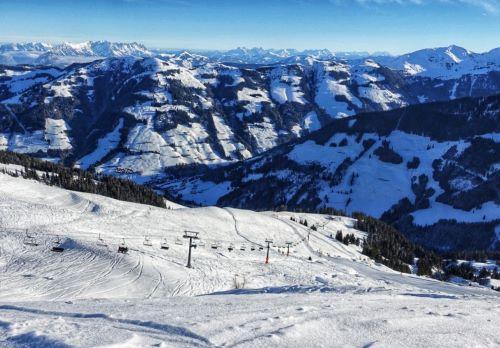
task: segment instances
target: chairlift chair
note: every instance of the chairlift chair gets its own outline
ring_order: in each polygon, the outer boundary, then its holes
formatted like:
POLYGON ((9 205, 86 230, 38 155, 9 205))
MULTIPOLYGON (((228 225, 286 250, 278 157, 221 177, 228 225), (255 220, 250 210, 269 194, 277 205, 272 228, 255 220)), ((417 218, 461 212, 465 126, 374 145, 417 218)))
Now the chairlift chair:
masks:
POLYGON ((260 245, 259 246, 259 251, 263 251, 264 249, 264 247, 260 245))
POLYGON ((212 243, 211 246, 212 249, 218 249, 218 244, 216 243, 212 243))
POLYGON ((26 234, 23 240, 23 244, 33 246, 38 246, 38 244, 33 236, 29 235, 27 230, 26 229, 26 234))
POLYGON ((118 253, 120 253, 124 254, 128 253, 128 248, 125 242, 125 240, 124 238, 121 244, 119 244, 118 249, 118 253))
POLYGON ((148 247, 152 246, 152 243, 149 237, 147 236, 144 237, 143 245, 146 246, 150 246, 148 247))
POLYGON ((38 246, 38 244, 35 239, 34 237, 25 237, 23 241, 23 244, 31 246, 38 246))
POLYGON ((107 247, 107 245, 105 241, 104 242, 104 238, 103 240, 100 235, 99 233, 98 239, 96 244, 98 245, 96 246, 103 247, 107 247))
POLYGON ((251 245, 250 249, 251 251, 255 251, 255 246, 253 245, 251 245))
POLYGON ((197 245, 199 247, 205 247, 205 242, 201 240, 198 240, 197 245))
POLYGON ((234 250, 234 245, 231 243, 228 247, 228 251, 230 251, 230 252, 234 250))
POLYGON ((169 248, 169 246, 166 239, 164 239, 160 246, 161 249, 168 250, 169 248))
POLYGON ((56 238, 53 242, 53 246, 51 250, 51 251, 56 252, 63 252, 64 250, 65 249, 61 246, 61 242, 59 236, 56 236, 56 238))
POLYGON ((180 245, 184 244, 182 243, 182 239, 178 237, 177 237, 175 241, 175 244, 180 245))
POLYGON ((243 243, 240 247, 241 252, 242 251, 245 251, 246 249, 245 243, 244 245, 243 243))

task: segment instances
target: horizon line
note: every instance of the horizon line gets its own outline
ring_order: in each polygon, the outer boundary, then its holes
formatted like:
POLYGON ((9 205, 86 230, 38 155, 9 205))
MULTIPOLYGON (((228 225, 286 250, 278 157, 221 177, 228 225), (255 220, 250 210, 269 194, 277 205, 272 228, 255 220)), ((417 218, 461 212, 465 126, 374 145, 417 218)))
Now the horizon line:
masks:
POLYGON ((54 46, 65 44, 80 44, 90 42, 106 42, 120 44, 136 44, 144 46, 148 50, 182 51, 215 52, 213 51, 226 52, 240 48, 246 49, 281 50, 295 50, 301 52, 311 50, 327 50, 332 53, 368 53, 368 55, 372 55, 379 54, 393 56, 398 56, 415 52, 422 50, 429 49, 449 48, 455 46, 466 50, 472 53, 481 54, 488 53, 500 47, 498 46, 480 52, 471 50, 465 47, 456 44, 442 45, 430 47, 423 47, 411 51, 399 52, 395 52, 388 50, 381 49, 376 51, 370 51, 361 49, 357 50, 338 50, 324 47, 318 48, 304 48, 284 47, 278 48, 274 47, 254 46, 236 45, 231 48, 214 48, 164 47, 153 45, 150 46, 139 41, 134 40, 130 41, 99 39, 95 40, 91 39, 85 40, 77 40, 73 41, 67 40, 58 41, 46 40, 25 40, 13 41, 15 40, 6 41, 0 40, 0 45, 13 44, 22 44, 37 43, 48 44, 54 46))

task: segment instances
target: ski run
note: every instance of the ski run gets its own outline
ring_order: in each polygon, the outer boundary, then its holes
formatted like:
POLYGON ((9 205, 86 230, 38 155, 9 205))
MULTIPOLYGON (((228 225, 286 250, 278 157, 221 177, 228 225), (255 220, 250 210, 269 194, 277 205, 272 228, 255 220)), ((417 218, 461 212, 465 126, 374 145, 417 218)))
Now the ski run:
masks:
POLYGON ((433 346, 500 347, 500 293, 476 285, 464 286, 393 271, 361 254, 361 247, 339 243, 334 237, 338 230, 363 238, 363 233, 355 229, 355 220, 343 217, 285 212, 259 212, 217 207, 187 208, 169 202, 170 209, 162 209, 48 186, 32 181, 0 173, 0 347, 210 347, 214 346, 261 347, 425 347, 433 346), (192 268, 187 268, 188 240, 182 237, 186 231, 198 232, 192 252, 192 268), (301 224, 301 220, 318 226, 317 232, 301 224), (266 265, 266 240, 272 240, 266 265), (117 253, 119 247, 127 249, 127 253, 117 253))

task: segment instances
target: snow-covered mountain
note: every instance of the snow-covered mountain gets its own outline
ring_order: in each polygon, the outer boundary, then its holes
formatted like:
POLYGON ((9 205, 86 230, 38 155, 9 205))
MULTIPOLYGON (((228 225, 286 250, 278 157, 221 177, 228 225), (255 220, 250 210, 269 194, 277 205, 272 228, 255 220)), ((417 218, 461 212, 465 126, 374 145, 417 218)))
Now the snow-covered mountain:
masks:
POLYGON ((367 59, 372 59, 386 67, 403 72, 409 76, 417 76, 444 79, 442 80, 457 79, 462 76, 471 74, 475 75, 484 74, 492 70, 498 70, 500 57, 500 47, 484 53, 475 53, 456 45, 430 49, 424 49, 399 56, 393 56, 385 52, 376 52, 371 54, 367 52, 335 52, 325 49, 310 49, 301 51, 294 49, 271 49, 239 47, 235 49, 225 51, 169 50, 154 49, 150 50, 140 43, 120 43, 105 41, 87 41, 79 43, 64 43, 54 45, 40 42, 24 43, 9 43, 0 45, 0 64, 9 65, 25 64, 46 65, 54 65, 62 68, 71 64, 88 62, 101 58, 132 56, 139 57, 151 57, 156 56, 161 58, 179 56, 183 53, 203 59, 207 61, 251 66, 255 65, 284 64, 308 64, 315 60, 326 60, 347 61, 351 65, 356 65, 367 59))
POLYGON ((54 65, 62 67, 75 63, 89 62, 98 59, 113 57, 123 57, 127 56, 146 57, 153 56, 153 53, 144 46, 135 42, 131 43, 121 43, 105 41, 87 41, 80 43, 65 43, 54 45, 43 43, 22 43, 6 44, 0 45, 0 64, 10 65, 23 64, 46 65, 54 65))
POLYGON ((500 199, 498 188, 500 184, 500 94, 489 97, 418 105, 381 113, 368 113, 344 119, 336 120, 318 131, 248 160, 195 175, 189 174, 180 178, 173 176, 158 188, 165 189, 174 197, 206 205, 228 206, 264 210, 280 207, 313 211, 326 207, 331 207, 349 212, 360 211, 398 226, 410 238, 424 245, 443 250, 470 249, 500 249, 500 199))
POLYGON ((498 70, 500 58, 500 49, 497 48, 485 53, 478 54, 458 46, 452 45, 452 46, 430 49, 425 49, 396 57, 382 57, 378 58, 379 62, 393 69, 403 71, 409 75, 415 75, 441 79, 446 80, 459 78, 465 74, 473 74, 478 75, 492 70, 492 68, 498 70))
POLYGON ((119 168, 128 168, 140 182, 159 179, 165 175, 165 169, 180 165, 202 164, 206 165, 223 164, 248 158, 323 127, 335 119, 366 112, 388 110, 414 104, 471 96, 483 96, 500 92, 499 72, 494 65, 489 71, 472 71, 455 79, 433 79, 390 69, 370 59, 354 64, 332 60, 324 61, 311 58, 307 64, 277 64, 252 68, 241 68, 212 62, 206 57, 185 52, 178 55, 164 55, 161 59, 132 57, 112 58, 63 68, 23 66, 0 67, 0 148, 63 160, 69 164, 76 163, 84 167, 97 166, 102 171, 113 173, 119 168))
MULTIPOLYGON (((215 62, 249 65, 256 65, 297 62, 308 59, 327 60, 335 59, 340 60, 359 60, 371 57, 387 57, 391 56, 388 52, 378 52, 371 54, 369 52, 347 51, 339 51, 333 52, 327 49, 308 49, 304 50, 288 49, 267 49, 255 47, 254 48, 238 47, 238 48, 225 51, 201 51, 196 53, 203 55, 215 62)), ((168 51, 167 52, 179 53, 175 51, 168 51)), ((160 50, 159 52, 166 52, 160 50)))
POLYGON ((42 52, 46 52, 50 50, 53 46, 53 45, 45 43, 39 42, 30 42, 26 43, 14 43, 0 44, 0 53, 3 53, 13 51, 27 51, 42 52))
POLYGON ((8 65, 27 64, 33 64, 37 60, 39 56, 49 51, 52 47, 52 45, 44 43, 12 43, 8 44, 0 44, 0 64, 8 65))
POLYGON ((225 51, 208 51, 201 53, 214 61, 225 63, 254 64, 272 64, 279 63, 293 57, 308 57, 325 60, 332 59, 336 55, 327 49, 309 50, 300 51, 295 49, 270 49, 237 47, 239 48, 225 51))
MULTIPOLYGON (((459 335, 463 345, 497 345, 497 331, 499 293, 473 283, 469 286, 459 286, 416 275, 396 272, 360 254, 360 246, 344 244, 329 236, 340 231, 362 238, 366 234, 354 228, 355 220, 339 216, 281 212, 255 212, 237 209, 176 207, 170 210, 120 201, 96 195, 66 190, 17 177, 0 174, 0 280, 1 318, 0 345, 4 347, 35 346, 131 346, 208 347, 219 346, 264 347, 324 346, 326 342, 335 342, 342 346, 365 346, 375 341, 384 346, 410 346, 416 343, 445 346, 459 335), (198 231, 200 238, 192 252, 192 268, 186 268, 188 248, 183 230, 198 231), (265 263, 266 251, 259 248, 271 237, 270 263, 265 263), (319 227, 315 231, 298 222, 303 219, 319 227), (116 251, 123 242, 129 252, 121 255, 116 251), (62 252, 51 252, 54 245, 63 248, 62 252), (284 245, 291 242, 289 257, 284 245)), ((22 170, 8 165, 7 170, 22 170)))
POLYGON ((151 56, 152 54, 145 46, 134 42, 132 43, 119 43, 104 41, 88 41, 86 42, 74 44, 70 43, 65 43, 54 46, 49 50, 51 54, 65 56, 79 56, 112 57, 116 57, 135 56, 139 57, 144 56, 151 56))
POLYGON ((235 49, 225 51, 167 50, 155 49, 150 50, 140 43, 121 43, 105 41, 86 41, 78 43, 71 43, 67 42, 54 45, 40 42, 24 43, 9 43, 0 45, 0 64, 10 65, 23 64, 48 65, 56 65, 60 67, 64 67, 74 63, 88 62, 100 58, 132 56, 138 57, 167 56, 177 56, 184 52, 194 56, 202 56, 213 62, 253 65, 272 64, 310 59, 328 60, 334 58, 348 60, 362 59, 368 57, 384 57, 390 55, 382 52, 371 55, 367 52, 332 52, 326 49, 310 49, 301 51, 294 49, 271 49, 239 47, 235 49))

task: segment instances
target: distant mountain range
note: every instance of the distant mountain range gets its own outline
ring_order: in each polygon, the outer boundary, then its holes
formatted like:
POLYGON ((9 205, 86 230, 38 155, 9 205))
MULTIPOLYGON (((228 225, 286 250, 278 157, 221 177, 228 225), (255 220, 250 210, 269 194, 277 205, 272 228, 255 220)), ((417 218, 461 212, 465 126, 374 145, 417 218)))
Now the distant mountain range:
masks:
POLYGON ((361 59, 369 57, 390 56, 390 54, 382 52, 371 54, 367 52, 333 52, 327 49, 307 50, 300 51, 295 49, 274 49, 252 48, 239 47, 228 51, 200 51, 199 54, 205 56, 214 61, 225 63, 252 64, 262 65, 263 64, 288 63, 296 62, 305 58, 324 60, 336 59, 341 60, 348 60, 361 59))
POLYGON ((248 48, 242 47, 226 51, 212 50, 150 50, 138 43, 119 43, 104 41, 89 41, 80 43, 65 43, 54 45, 36 42, 30 43, 12 43, 0 45, 0 64, 9 65, 23 64, 46 65, 55 65, 62 67, 75 63, 88 62, 100 58, 121 57, 125 56, 146 57, 168 55, 179 55, 185 52, 195 55, 205 56, 214 62, 245 64, 272 64, 297 59, 301 57, 309 57, 317 59, 360 59, 368 57, 390 56, 390 54, 383 52, 371 54, 367 52, 332 52, 326 49, 311 50, 281 49, 248 48))
POLYGON ((66 66, 73 63, 89 62, 98 59, 113 57, 135 56, 140 57, 146 57, 153 56, 153 53, 144 46, 137 43, 117 43, 105 41, 88 41, 80 43, 65 43, 54 45, 43 43, 13 43, 0 45, 0 64, 8 65, 25 64, 66 66))
POLYGON ((181 56, 185 54, 202 57, 212 62, 246 65, 285 64, 307 64, 313 60, 329 60, 359 62, 369 58, 384 66, 403 72, 408 75, 416 75, 437 78, 457 78, 471 72, 476 74, 496 68, 500 59, 500 47, 484 53, 475 53, 455 45, 431 49, 424 49, 399 56, 394 56, 386 52, 333 52, 327 49, 320 49, 312 50, 248 48, 242 47, 226 51, 214 50, 151 50, 138 43, 122 43, 103 41, 87 41, 80 43, 65 43, 54 45, 40 42, 26 43, 10 43, 0 45, 0 64, 9 65, 26 64, 64 67, 74 63, 90 62, 98 59, 129 56, 138 57, 168 57, 181 56))
MULTIPOLYGON (((407 222, 410 215, 420 222, 419 214, 435 214, 427 220, 432 224, 448 214, 477 212, 468 222, 478 223, 491 247, 496 218, 489 209, 498 209, 497 166, 476 168, 492 150, 497 155, 498 130, 494 125, 485 130, 476 125, 489 119, 484 115, 498 111, 498 102, 483 102, 481 98, 500 94, 500 56, 497 49, 479 55, 455 46, 423 50, 397 57, 380 56, 345 60, 334 56, 322 57, 323 51, 309 51, 307 55, 292 55, 299 51, 236 50, 228 56, 253 57, 259 54, 280 57, 280 62, 218 62, 223 56, 150 51, 140 44, 90 43, 52 46, 41 44, 3 45, 0 52, 44 52, 35 59, 49 58, 44 65, 0 65, 0 148, 124 177, 162 189, 195 203, 231 205, 267 209, 282 205, 315 209, 324 204, 351 211, 358 209, 410 229, 417 225, 407 222), (263 167, 284 176, 276 181, 260 177, 261 172, 251 166, 255 158, 270 158, 278 146, 289 143, 299 148, 297 157, 286 154, 288 171, 272 160, 263 167), (358 174, 363 185, 388 190, 378 194, 389 197, 369 206, 360 203, 369 192, 357 189, 354 184, 358 174), (457 133, 452 115, 465 113, 476 119, 474 127, 461 121, 455 125, 468 129, 455 138, 448 134, 441 137, 426 136, 442 129, 457 133), (253 181, 273 185, 278 201, 256 191, 255 198, 264 199, 259 207, 246 189, 253 181), (429 188, 417 180, 426 180, 434 185, 432 194, 424 192, 433 212, 416 213, 416 190, 429 188), (353 134, 347 126, 366 113, 382 121, 368 123, 353 134), (302 171, 323 173, 330 186, 321 187, 301 181, 312 179, 302 171), (216 167, 233 165, 241 179, 221 180, 216 167), (298 144, 312 134, 325 134, 330 140, 302 149, 298 144), (84 61, 69 66, 47 65, 53 60, 74 59, 76 53, 84 61), (413 127, 404 128, 402 110, 410 112, 413 127), (416 172, 412 166, 425 169, 426 178, 411 180, 416 172), (454 161, 454 167, 437 168, 437 161, 454 161), (320 154, 333 163, 326 165, 320 157, 318 165, 306 157, 316 158, 320 154), (367 163, 356 160, 362 152, 373 156, 367 163), (214 181, 196 176, 205 171, 214 175, 214 181), (294 185, 282 182, 288 174, 297 178, 294 185), (468 145, 472 152, 463 160, 459 155, 468 145), (398 115, 402 123, 395 126, 388 115, 398 115), (468 197, 469 191, 487 200, 482 201, 468 197), (380 176, 384 171, 397 172, 393 177, 380 176), (468 97, 480 98, 467 102, 453 100, 468 97), (353 179, 353 188, 345 183, 349 174, 353 179), (423 104, 443 101, 438 108, 423 104), (475 149, 476 140, 489 142, 475 149), (453 176, 453 185, 440 181, 453 176), (383 178, 376 181, 366 179, 366 175, 383 178), (451 153, 432 152, 432 147, 451 153), (424 130, 418 127, 419 119, 425 126, 424 130), (456 153, 449 149, 454 145, 458 148, 456 153), (473 206, 462 206, 469 200, 473 206), (421 153, 431 151, 427 157, 421 153)), ((457 249, 464 245, 462 239, 447 246, 457 249)))

